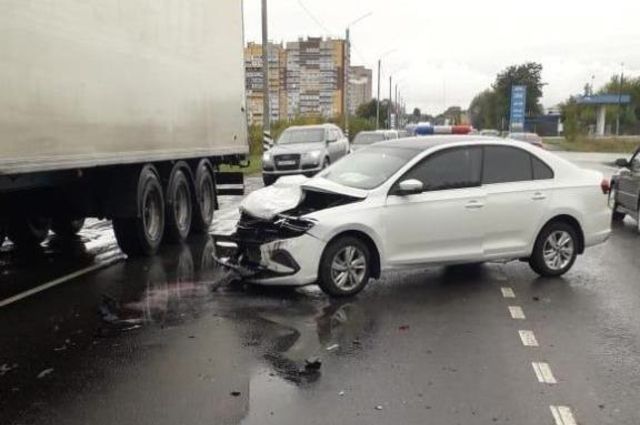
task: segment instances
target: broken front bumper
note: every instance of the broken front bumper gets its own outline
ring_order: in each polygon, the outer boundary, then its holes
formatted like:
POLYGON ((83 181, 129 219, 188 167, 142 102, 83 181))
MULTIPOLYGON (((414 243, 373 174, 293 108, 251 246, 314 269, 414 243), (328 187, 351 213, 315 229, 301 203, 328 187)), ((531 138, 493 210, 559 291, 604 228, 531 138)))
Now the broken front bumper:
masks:
POLYGON ((316 283, 320 258, 325 246, 325 242, 306 233, 298 237, 259 243, 254 241, 235 238, 238 253, 234 256, 221 262, 234 270, 247 282, 265 285, 276 285, 299 286, 316 283))

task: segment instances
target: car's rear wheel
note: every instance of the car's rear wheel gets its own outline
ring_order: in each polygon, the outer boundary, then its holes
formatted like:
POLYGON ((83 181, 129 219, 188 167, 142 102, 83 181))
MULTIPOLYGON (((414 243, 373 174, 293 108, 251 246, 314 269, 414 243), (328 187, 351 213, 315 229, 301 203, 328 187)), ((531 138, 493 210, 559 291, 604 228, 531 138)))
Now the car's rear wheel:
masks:
POLYGON ((319 285, 322 290, 330 296, 339 297, 343 297, 355 295, 363 289, 368 283, 370 275, 371 256, 367 245, 357 238, 349 236, 345 236, 337 239, 330 243, 323 254, 320 265, 319 272, 319 285))
POLYGON ((619 205, 616 199, 617 191, 615 186, 617 185, 613 184, 609 193, 609 204, 612 209, 612 221, 617 222, 622 222, 627 214, 620 212, 617 211, 619 205))
POLYGON ((536 241, 529 263, 532 269, 541 276, 550 277, 561 276, 571 269, 577 257, 579 243, 577 233, 574 227, 564 222, 557 221, 549 224, 543 228, 536 241))

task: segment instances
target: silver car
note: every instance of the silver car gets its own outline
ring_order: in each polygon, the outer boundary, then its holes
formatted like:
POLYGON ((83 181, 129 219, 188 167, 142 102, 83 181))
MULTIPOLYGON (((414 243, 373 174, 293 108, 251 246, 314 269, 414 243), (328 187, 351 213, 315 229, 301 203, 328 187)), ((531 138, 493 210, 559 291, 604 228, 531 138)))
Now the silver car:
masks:
POLYGON ((332 124, 309 126, 295 126, 287 128, 280 136, 273 147, 263 154, 262 163, 264 184, 269 185, 276 181, 280 176, 301 174, 311 177, 332 163, 349 153, 349 142, 340 128, 332 124))
POLYGON ((378 130, 374 131, 362 131, 357 134, 352 143, 351 147, 351 151, 354 152, 365 147, 377 142, 399 138, 399 132, 395 130, 378 130))

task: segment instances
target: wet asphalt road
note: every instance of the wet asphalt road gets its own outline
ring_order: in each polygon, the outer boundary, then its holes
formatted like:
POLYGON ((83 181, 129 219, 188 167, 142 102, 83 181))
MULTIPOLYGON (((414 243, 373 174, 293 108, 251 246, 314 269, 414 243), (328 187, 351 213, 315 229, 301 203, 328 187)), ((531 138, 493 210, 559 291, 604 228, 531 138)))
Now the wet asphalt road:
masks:
MULTIPOLYGON (((106 223, 93 221, 83 230, 81 241, 65 246, 53 240, 39 253, 17 253, 6 243, 0 254, 0 301, 94 264, 116 263, 0 308, 0 424, 501 424, 570 424, 571 415, 578 424, 640 424, 640 240, 631 221, 615 227, 611 241, 588 251, 563 279, 540 279, 523 263, 428 269, 386 275, 353 300, 334 302, 312 287, 295 290, 225 285, 227 275, 210 259, 215 246, 209 237, 195 238, 184 246, 168 247, 156 258, 122 261, 106 223), (519 331, 532 331, 539 346, 524 346, 519 331), (318 372, 305 370, 305 359, 317 357, 323 362, 318 372), (532 363, 543 363, 539 378, 553 383, 540 383, 532 363)), ((214 227, 216 232, 232 229, 238 198, 225 200, 214 227)), ((570 159, 611 173, 600 157, 573 155, 570 159)))

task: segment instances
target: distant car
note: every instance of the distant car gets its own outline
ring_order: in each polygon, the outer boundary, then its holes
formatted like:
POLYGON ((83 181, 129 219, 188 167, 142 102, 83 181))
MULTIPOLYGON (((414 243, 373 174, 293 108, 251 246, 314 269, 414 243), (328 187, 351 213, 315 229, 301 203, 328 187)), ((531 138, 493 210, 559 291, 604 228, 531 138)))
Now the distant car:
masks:
POLYGON ((639 146, 630 159, 621 158, 616 161, 617 166, 622 167, 613 177, 611 181, 611 189, 610 200, 613 211, 613 221, 622 221, 627 214, 636 220, 638 233, 640 230, 640 148, 639 146))
POLYGON ((349 142, 340 128, 332 124, 309 126, 295 126, 287 128, 280 136, 273 147, 263 154, 262 161, 264 185, 269 185, 276 181, 280 176, 301 174, 310 177, 349 153, 349 142))
POLYGON ((392 130, 379 130, 375 131, 363 131, 358 133, 354 139, 351 145, 351 151, 354 152, 367 146, 377 142, 394 139, 398 139, 399 137, 398 131, 392 130))
POLYGON ((242 272, 248 281, 268 285, 304 285, 316 283, 331 296, 350 296, 362 290, 371 278, 378 278, 383 270, 489 261, 526 260, 534 271, 543 276, 559 276, 567 272, 586 248, 606 241, 611 231, 610 213, 601 172, 583 169, 551 153, 526 143, 469 136, 435 136, 380 142, 352 154, 310 179, 291 177, 279 180, 274 186, 254 191, 245 198, 240 206, 241 216, 232 239, 239 246, 236 255, 224 263, 242 272))
POLYGON ((499 137, 500 135, 500 131, 495 129, 482 129, 484 130, 480 130, 479 134, 482 136, 499 137))
POLYGON ((507 134, 507 138, 514 140, 525 142, 529 143, 538 147, 543 148, 545 147, 543 141, 541 137, 535 133, 527 132, 512 132, 507 134))

